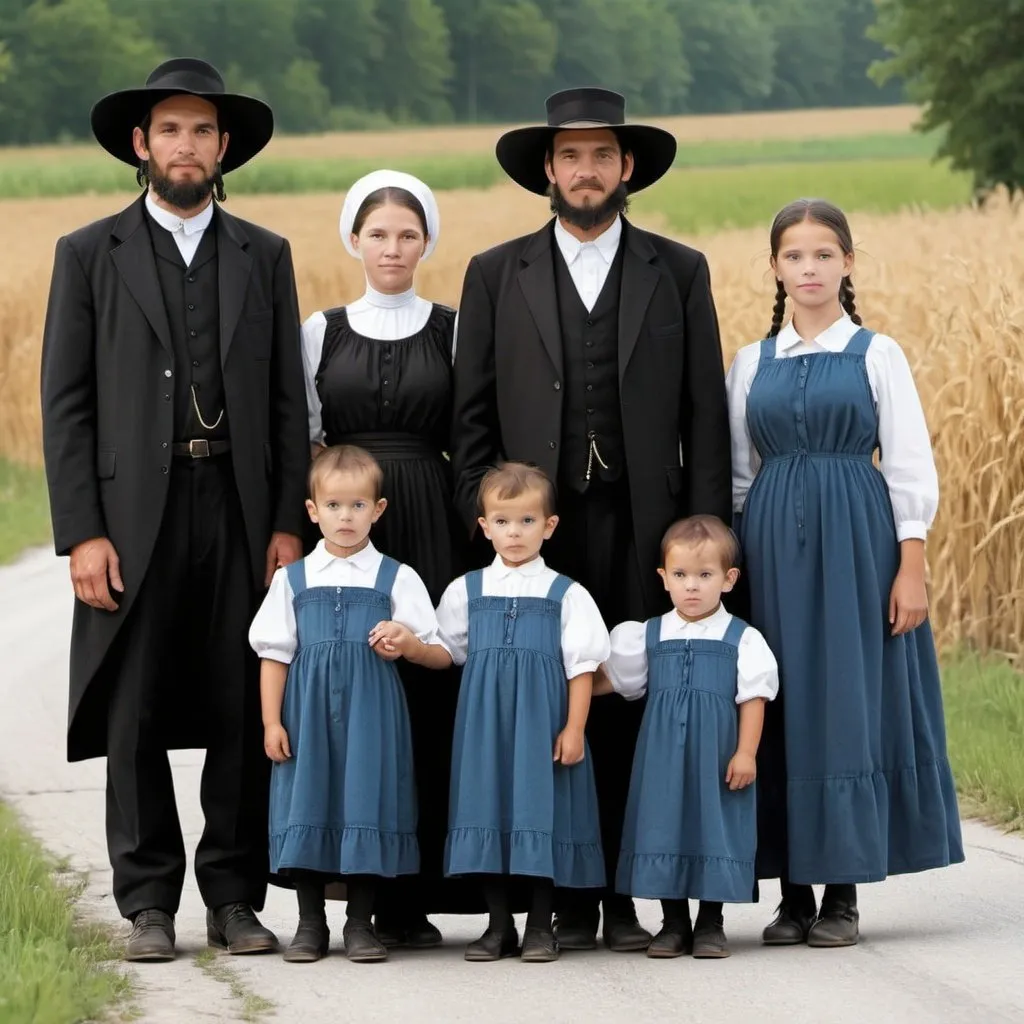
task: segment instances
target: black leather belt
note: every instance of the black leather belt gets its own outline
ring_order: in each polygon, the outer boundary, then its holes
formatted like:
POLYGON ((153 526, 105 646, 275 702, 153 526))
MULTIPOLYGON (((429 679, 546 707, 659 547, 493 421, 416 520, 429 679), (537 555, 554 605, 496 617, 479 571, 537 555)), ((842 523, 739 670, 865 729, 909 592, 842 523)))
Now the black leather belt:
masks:
POLYGON ((226 454, 232 448, 229 440, 223 440, 194 439, 189 441, 172 443, 171 448, 172 454, 176 457, 199 459, 226 454))

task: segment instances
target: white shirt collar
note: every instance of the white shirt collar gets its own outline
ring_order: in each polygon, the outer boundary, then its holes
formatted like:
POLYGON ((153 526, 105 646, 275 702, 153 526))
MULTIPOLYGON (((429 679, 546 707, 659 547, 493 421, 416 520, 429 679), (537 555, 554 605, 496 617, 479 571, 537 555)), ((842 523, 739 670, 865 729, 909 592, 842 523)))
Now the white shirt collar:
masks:
POLYGON ((413 287, 399 294, 389 294, 378 291, 367 281, 363 299, 367 304, 378 308, 389 309, 397 308, 414 303, 417 297, 413 287))
MULTIPOLYGON (((854 334, 859 328, 853 322, 848 315, 844 314, 824 331, 810 342, 830 352, 839 352, 843 351, 854 334)), ((776 347, 777 351, 785 351, 807 340, 799 336, 791 319, 777 336, 776 347)))
POLYGON ((214 212, 214 203, 212 199, 202 211, 190 218, 183 219, 159 206, 155 201, 151 192, 147 192, 145 200, 147 210, 156 223, 166 230, 172 233, 179 231, 188 236, 204 231, 211 223, 214 212))
MULTIPOLYGON (((327 549, 325 540, 321 539, 307 558, 307 568, 316 573, 325 569, 341 557, 331 554, 327 549)), ((355 554, 341 560, 354 567, 364 572, 372 570, 378 557, 378 553, 372 542, 368 541, 367 546, 355 554)))
POLYGON ((611 225, 600 235, 588 242, 582 242, 575 238, 556 217, 554 228, 555 239, 567 265, 571 267, 585 246, 595 249, 609 266, 615 257, 622 236, 622 219, 617 215, 611 225))
POLYGON ((491 567, 497 579, 502 580, 514 574, 529 577, 537 576, 544 572, 546 566, 543 558, 539 555, 530 561, 517 567, 506 566, 500 555, 496 555, 491 567))
POLYGON ((669 613, 675 631, 680 632, 688 628, 697 627, 704 631, 708 631, 716 627, 725 628, 732 616, 726 609, 724 605, 720 603, 714 614, 695 622, 691 622, 685 619, 675 610, 669 613))

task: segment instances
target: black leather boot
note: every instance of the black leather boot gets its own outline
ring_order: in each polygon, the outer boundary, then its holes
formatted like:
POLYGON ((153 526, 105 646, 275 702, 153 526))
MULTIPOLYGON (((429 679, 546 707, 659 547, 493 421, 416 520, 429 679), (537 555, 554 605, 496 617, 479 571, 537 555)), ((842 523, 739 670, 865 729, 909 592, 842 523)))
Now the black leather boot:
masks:
POLYGON ((519 951, 519 937, 513 920, 510 916, 504 927, 488 927, 481 937, 467 945, 464 956, 466 961, 475 962, 493 962, 503 958, 517 955, 519 951))
POLYGON ((207 936, 209 945, 216 948, 223 948, 232 954, 247 954, 271 952, 278 948, 276 936, 268 929, 262 926, 251 907, 244 903, 229 903, 207 911, 207 936))
POLYGON ((808 946, 820 948, 832 948, 856 945, 859 939, 859 912, 857 906, 856 886, 852 885, 827 885, 823 896, 820 913, 810 930, 807 940, 808 946))
POLYGON ((175 956, 175 938, 174 917, 164 911, 154 908, 140 911, 134 916, 132 930, 126 945, 124 960, 132 962, 159 962, 173 960, 175 956))
POLYGON ((796 885, 783 880, 782 887, 782 899, 777 910, 777 915, 774 921, 763 930, 762 940, 765 945, 796 945, 805 943, 816 916, 816 904, 813 888, 808 885, 796 885))

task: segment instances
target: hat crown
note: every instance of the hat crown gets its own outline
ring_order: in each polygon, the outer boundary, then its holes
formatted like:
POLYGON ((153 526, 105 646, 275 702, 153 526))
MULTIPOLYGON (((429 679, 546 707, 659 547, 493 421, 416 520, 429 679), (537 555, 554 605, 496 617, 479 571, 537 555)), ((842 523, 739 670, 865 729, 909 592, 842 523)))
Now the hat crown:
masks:
POLYGON ((570 126, 574 124, 591 124, 623 125, 625 121, 625 97, 621 94, 607 89, 592 87, 583 87, 563 90, 549 96, 546 105, 549 127, 570 126))
POLYGON ((214 66, 205 61, 195 58, 173 58, 161 64, 151 72, 146 82, 146 88, 159 89, 181 89, 187 92, 222 94, 226 91, 223 78, 214 66))

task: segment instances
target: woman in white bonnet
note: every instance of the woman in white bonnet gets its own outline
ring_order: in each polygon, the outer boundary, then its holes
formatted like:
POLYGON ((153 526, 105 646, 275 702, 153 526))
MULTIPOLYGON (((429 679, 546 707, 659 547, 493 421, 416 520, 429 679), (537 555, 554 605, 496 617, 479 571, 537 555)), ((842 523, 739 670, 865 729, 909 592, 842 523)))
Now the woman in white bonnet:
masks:
MULTIPOLYGON (((413 283, 418 262, 430 256, 439 238, 439 212, 433 193, 421 180, 401 172, 380 169, 358 180, 347 193, 340 220, 340 237, 348 253, 364 263, 366 291, 356 302, 312 314, 301 327, 311 443, 315 451, 322 445, 355 444, 372 453, 383 468, 388 511, 373 528, 371 539, 380 550, 416 569, 436 605, 449 582, 466 568, 456 550, 461 535, 452 508, 452 480, 446 455, 450 433, 455 310, 417 296, 413 283)), ((427 920, 427 913, 479 912, 476 897, 464 883, 443 879, 442 861, 447 822, 449 770, 458 681, 455 671, 427 672, 403 661, 399 664, 411 717, 419 807, 420 875, 391 881, 378 893, 375 922, 378 937, 385 945, 432 946, 441 942, 440 932, 427 920)), ((309 918, 315 935, 324 911, 323 893, 310 895, 304 908, 300 891, 300 917, 309 918)), ((289 959, 315 958, 303 944, 301 927, 289 959)))

